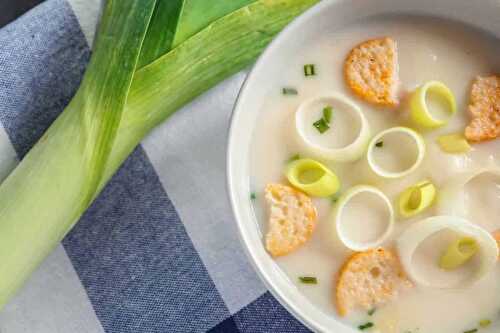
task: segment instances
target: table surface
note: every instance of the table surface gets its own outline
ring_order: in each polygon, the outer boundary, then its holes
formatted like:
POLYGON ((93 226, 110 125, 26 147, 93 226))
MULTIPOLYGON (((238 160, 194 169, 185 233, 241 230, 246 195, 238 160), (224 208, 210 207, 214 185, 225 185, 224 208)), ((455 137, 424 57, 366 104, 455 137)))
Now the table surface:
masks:
POLYGON ((45 0, 0 0, 0 28, 24 13, 35 6, 44 1, 45 0))

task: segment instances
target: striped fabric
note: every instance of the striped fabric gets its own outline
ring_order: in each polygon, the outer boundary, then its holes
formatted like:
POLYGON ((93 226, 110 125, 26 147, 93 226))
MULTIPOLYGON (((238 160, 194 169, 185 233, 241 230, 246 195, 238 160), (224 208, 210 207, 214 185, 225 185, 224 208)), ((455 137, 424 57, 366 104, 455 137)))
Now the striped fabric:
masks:
MULTIPOLYGON (((288 313, 269 293, 256 276, 242 250, 225 191, 225 145, 230 112, 245 73, 240 73, 221 84, 186 107, 146 138, 128 159, 74 229, 32 277, 24 288, 0 314, 0 333, 177 332, 305 332, 309 331, 288 313)), ((100 0, 48 0, 0 31, 0 177, 4 177, 28 151, 63 109, 77 89, 90 55, 90 47, 100 7, 100 0)))

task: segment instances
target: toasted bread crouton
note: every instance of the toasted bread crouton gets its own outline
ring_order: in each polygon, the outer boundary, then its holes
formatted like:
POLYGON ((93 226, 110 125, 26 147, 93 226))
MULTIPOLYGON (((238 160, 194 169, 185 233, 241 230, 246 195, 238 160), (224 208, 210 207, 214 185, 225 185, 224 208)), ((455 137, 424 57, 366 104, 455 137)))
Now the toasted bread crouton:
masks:
POLYGON ((301 192, 291 187, 279 184, 268 184, 265 190, 265 197, 270 206, 269 230, 266 236, 266 247, 270 254, 276 257, 285 255, 297 249, 312 237, 313 232, 316 226, 317 216, 317 212, 310 198, 301 192))
POLYGON ((396 43, 392 38, 384 37, 363 42, 352 49, 346 59, 344 66, 344 73, 347 84, 358 96, 371 103, 386 106, 394 106, 398 104, 397 89, 399 80, 398 75, 398 71, 397 48, 396 43))
POLYGON ((465 130, 465 136, 469 141, 476 142, 480 142, 494 139, 500 136, 500 75, 487 77, 477 77, 473 83, 471 88, 469 110, 472 120, 465 130))
POLYGON ((388 301, 395 297, 402 288, 412 286, 412 283, 408 280, 396 255, 391 251, 381 248, 377 248, 353 254, 345 263, 341 269, 338 278, 336 286, 336 302, 337 310, 340 316, 345 316, 350 311, 357 307, 361 307, 367 310, 371 309, 388 301))
POLYGON ((495 231, 492 234, 492 235, 497 242, 498 247, 500 248, 500 229, 495 231))

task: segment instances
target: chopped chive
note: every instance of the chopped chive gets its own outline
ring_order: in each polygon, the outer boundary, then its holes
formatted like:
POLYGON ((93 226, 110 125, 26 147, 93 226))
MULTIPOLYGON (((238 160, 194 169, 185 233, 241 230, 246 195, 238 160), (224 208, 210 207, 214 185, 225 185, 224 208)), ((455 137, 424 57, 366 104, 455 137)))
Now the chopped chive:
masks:
POLYGON ((339 199, 335 196, 334 195, 331 199, 332 204, 333 203, 336 203, 338 200, 339 199))
POLYGON ((376 143, 375 146, 379 148, 383 147, 384 143, 383 141, 380 141, 376 143))
POLYGON ((292 162, 300 159, 301 158, 299 154, 294 154, 296 155, 291 156, 288 161, 288 162, 292 162))
POLYGON ((325 122, 329 124, 331 122, 332 112, 333 110, 331 106, 328 106, 323 109, 323 118, 325 121, 325 122))
POLYGON ((306 77, 308 76, 312 76, 316 75, 315 66, 314 64, 307 64, 305 65, 304 66, 304 73, 306 77))
POLYGON ((474 333, 478 332, 478 329, 476 328, 474 329, 469 330, 462 332, 465 333, 474 333))
POLYGON ((252 192, 250 196, 251 200, 255 200, 256 198, 256 193, 254 192, 252 192))
POLYGON ((308 276, 301 276, 303 277, 299 277, 300 282, 304 283, 305 284, 317 284, 318 282, 318 281, 316 277, 308 276))
POLYGON ((330 127, 329 126, 323 118, 321 118, 321 119, 313 123, 313 126, 322 134, 327 131, 330 127))
POLYGON ((482 319, 484 320, 480 320, 479 323, 480 327, 485 328, 491 325, 491 320, 487 319, 482 319))
POLYGON ((373 327, 375 325, 371 322, 367 322, 367 323, 360 325, 358 327, 359 330, 363 330, 368 329, 373 327))
POLYGON ((297 95, 298 93, 297 89, 288 87, 284 87, 283 89, 282 87, 282 94, 285 95, 297 95))
POLYGON ((371 308, 373 309, 371 309, 366 313, 370 316, 371 316, 376 312, 376 308, 371 308))

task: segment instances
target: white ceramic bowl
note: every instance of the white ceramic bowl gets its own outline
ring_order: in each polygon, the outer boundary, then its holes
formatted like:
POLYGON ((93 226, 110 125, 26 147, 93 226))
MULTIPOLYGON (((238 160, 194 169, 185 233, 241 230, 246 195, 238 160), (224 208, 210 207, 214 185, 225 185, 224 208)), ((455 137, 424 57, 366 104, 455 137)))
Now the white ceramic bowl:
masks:
POLYGON ((450 19, 484 30, 500 38, 500 0, 328 0, 324 0, 294 21, 274 40, 259 59, 249 75, 241 91, 234 110, 229 137, 227 164, 229 195, 243 245, 252 263, 262 279, 271 292, 291 313, 312 330, 321 332, 352 333, 357 331, 341 323, 334 313, 325 313, 306 299, 279 268, 272 258, 267 253, 263 245, 261 233, 249 199, 250 187, 249 170, 250 146, 254 127, 265 96, 271 90, 276 88, 269 85, 273 80, 268 79, 288 69, 282 67, 279 59, 299 51, 304 41, 316 34, 334 30, 351 23, 376 15, 419 15, 450 19))

